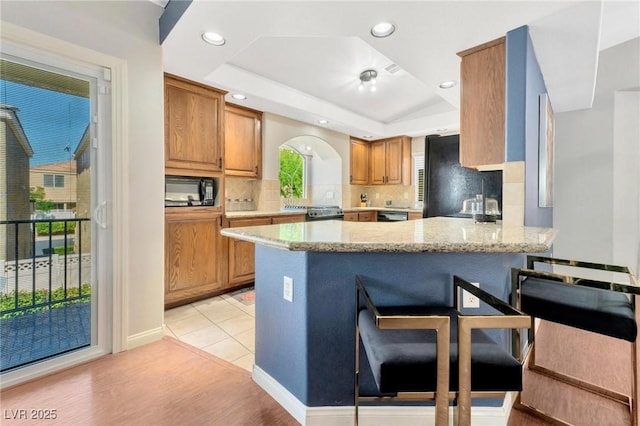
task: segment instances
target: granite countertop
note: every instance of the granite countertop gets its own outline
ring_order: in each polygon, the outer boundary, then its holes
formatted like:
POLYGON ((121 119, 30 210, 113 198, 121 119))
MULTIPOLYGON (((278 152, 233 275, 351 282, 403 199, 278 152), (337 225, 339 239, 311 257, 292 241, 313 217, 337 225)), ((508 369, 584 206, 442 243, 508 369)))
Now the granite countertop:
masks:
MULTIPOLYGON (((285 210, 287 211, 279 210, 270 211, 260 210, 252 210, 250 211, 226 211, 224 215, 228 218, 245 218, 258 217, 282 215, 288 215, 305 214, 304 210, 297 211, 293 210, 285 210)), ((342 209, 345 212, 370 211, 396 211, 417 212, 422 213, 422 209, 411 209, 400 207, 347 207, 342 209)))
POLYGON ((326 221, 304 222, 250 227, 226 228, 221 231, 222 235, 268 246, 294 251, 339 252, 428 252, 481 253, 543 253, 550 249, 557 231, 549 228, 523 227, 503 227, 501 223, 493 224, 476 224, 470 219, 435 217, 418 220, 395 222, 364 222, 326 221))

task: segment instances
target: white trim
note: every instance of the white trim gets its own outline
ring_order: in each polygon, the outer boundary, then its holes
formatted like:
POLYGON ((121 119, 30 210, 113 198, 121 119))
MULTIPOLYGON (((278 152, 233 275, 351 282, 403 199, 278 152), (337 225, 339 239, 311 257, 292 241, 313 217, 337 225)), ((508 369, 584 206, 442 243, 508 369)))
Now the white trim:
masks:
MULTIPOLYGON (((300 423, 305 426, 354 426, 354 407, 348 406, 307 407, 277 381, 258 366, 254 365, 252 378, 260 386, 300 423)), ((418 425, 423 426, 435 425, 435 408, 431 406, 388 406, 360 406, 359 411, 359 424, 363 426, 371 425, 382 426, 386 425, 393 426, 399 425, 408 426, 418 425)), ((471 419, 474 426, 503 426, 507 424, 514 398, 514 394, 508 393, 504 399, 502 407, 472 407, 471 419)), ((453 406, 449 414, 449 424, 454 425, 454 410, 453 406)))
POLYGON ((163 326, 152 329, 146 331, 129 336, 127 340, 127 349, 131 349, 150 343, 160 340, 164 337, 164 326, 163 326))
POLYGON ((96 359, 109 354, 109 352, 95 347, 77 351, 70 354, 31 366, 27 369, 20 369, 3 373, 0 387, 3 390, 16 385, 47 375, 96 359))

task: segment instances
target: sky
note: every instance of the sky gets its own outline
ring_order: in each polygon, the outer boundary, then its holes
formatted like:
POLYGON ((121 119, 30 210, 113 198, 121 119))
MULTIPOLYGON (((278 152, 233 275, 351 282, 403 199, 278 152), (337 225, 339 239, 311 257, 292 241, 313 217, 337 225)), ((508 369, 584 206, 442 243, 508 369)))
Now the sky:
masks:
POLYGON ((89 99, 16 83, 0 79, 0 103, 18 108, 17 115, 34 152, 30 160, 30 166, 66 161, 70 160, 90 119, 90 103, 89 99))

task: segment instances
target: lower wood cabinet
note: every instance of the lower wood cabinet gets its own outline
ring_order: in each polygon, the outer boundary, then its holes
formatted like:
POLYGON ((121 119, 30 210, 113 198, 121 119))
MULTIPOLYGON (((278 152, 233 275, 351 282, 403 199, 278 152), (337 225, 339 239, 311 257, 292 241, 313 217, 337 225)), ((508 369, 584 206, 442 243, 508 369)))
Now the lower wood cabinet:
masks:
POLYGON ((377 216, 376 211, 370 210, 372 211, 356 212, 345 212, 343 219, 345 221, 354 221, 365 222, 376 221, 377 216))
MULTIPOLYGON (((228 287, 233 287, 253 281, 255 274, 255 257, 254 252, 255 244, 253 243, 232 238, 228 238, 228 287)), ((267 225, 271 224, 271 217, 265 217, 263 218, 239 219, 229 219, 229 228, 248 226, 252 226, 267 225)))
POLYGON ((222 227, 222 215, 218 212, 205 208, 190 210, 177 208, 165 211, 165 307, 168 308, 180 305, 218 293, 224 288, 227 264, 223 244, 223 237, 219 234, 222 227))
MULTIPOLYGON (((255 247, 254 243, 244 241, 231 238, 227 238, 228 242, 228 277, 225 288, 227 290, 253 282, 255 278, 255 247)), ((290 214, 248 218, 227 218, 228 227, 233 228, 238 227, 301 222, 305 220, 305 214, 290 214)))

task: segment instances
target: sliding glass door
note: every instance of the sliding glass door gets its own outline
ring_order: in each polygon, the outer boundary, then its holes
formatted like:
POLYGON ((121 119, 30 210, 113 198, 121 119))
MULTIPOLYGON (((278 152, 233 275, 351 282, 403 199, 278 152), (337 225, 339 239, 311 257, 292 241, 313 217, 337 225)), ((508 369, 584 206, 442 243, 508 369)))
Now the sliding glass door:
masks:
POLYGON ((99 110, 108 106, 109 82, 104 79, 105 71, 57 62, 56 66, 3 52, 0 61, 0 113, 2 117, 0 136, 0 370, 3 375, 53 362, 85 350, 109 351, 109 312, 105 303, 109 290, 107 256, 104 255, 110 231, 106 221, 105 201, 108 189, 104 183, 109 173, 108 152, 108 141, 99 129, 104 114, 99 110))

